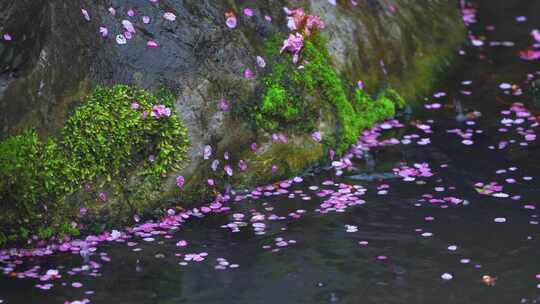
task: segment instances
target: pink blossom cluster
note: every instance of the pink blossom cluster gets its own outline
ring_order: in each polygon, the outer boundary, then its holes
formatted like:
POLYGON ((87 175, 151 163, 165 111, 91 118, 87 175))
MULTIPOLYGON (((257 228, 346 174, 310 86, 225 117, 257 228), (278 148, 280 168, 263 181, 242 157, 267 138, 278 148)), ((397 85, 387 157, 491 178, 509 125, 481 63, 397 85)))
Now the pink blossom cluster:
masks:
POLYGON ((461 0, 460 3, 460 8, 462 13, 462 17, 465 24, 467 26, 477 22, 476 15, 477 11, 474 7, 470 7, 466 4, 465 0, 461 0))
POLYGON ((307 15, 306 16, 305 11, 301 8, 293 9, 289 9, 285 7, 284 10, 287 15, 287 22, 288 28, 292 31, 297 31, 303 33, 308 38, 314 30, 324 29, 325 25, 319 16, 307 15))
POLYGON ((489 195, 494 193, 503 191, 503 186, 495 182, 492 182, 488 184, 485 184, 481 182, 479 182, 474 185, 478 193, 485 195, 489 195))
POLYGON ((429 177, 433 176, 433 174, 428 164, 426 163, 415 163, 413 167, 404 166, 397 168, 393 169, 394 173, 402 177, 404 181, 413 181, 418 177, 429 177))
POLYGON ((170 117, 171 115, 171 109, 163 105, 154 105, 152 109, 151 116, 157 119, 159 119, 163 117, 170 117))
POLYGON ((287 51, 293 54, 293 63, 298 63, 299 59, 299 55, 303 47, 304 43, 304 38, 301 34, 297 33, 293 34, 290 34, 288 39, 285 40, 282 47, 280 52, 282 53, 285 51, 287 51))
POLYGON ((293 62, 296 64, 299 60, 300 53, 304 45, 304 39, 310 36, 316 30, 324 29, 325 25, 319 16, 306 15, 302 8, 292 9, 284 8, 287 18, 287 23, 288 27, 292 32, 286 40, 284 40, 280 53, 287 51, 293 54, 293 62))

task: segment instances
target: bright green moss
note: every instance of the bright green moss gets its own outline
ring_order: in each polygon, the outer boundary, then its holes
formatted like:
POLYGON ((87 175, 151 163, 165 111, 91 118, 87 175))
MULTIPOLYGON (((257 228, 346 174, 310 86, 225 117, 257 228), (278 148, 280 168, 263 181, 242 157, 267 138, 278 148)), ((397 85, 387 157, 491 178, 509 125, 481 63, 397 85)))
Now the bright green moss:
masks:
POLYGON ((271 131, 282 129, 294 129, 300 126, 303 131, 312 131, 318 118, 317 104, 306 100, 314 100, 331 104, 335 109, 339 123, 337 149, 340 153, 345 151, 351 144, 355 143, 362 129, 372 126, 376 121, 393 116, 395 112, 395 107, 402 107, 405 103, 402 97, 392 89, 385 90, 375 101, 362 90, 356 89, 353 95, 352 101, 349 100, 348 91, 344 85, 341 78, 333 67, 323 35, 318 34, 305 41, 302 57, 304 64, 301 69, 291 63, 291 56, 287 54, 280 54, 279 49, 284 37, 277 35, 269 40, 266 46, 266 54, 271 63, 270 72, 264 79, 265 89, 261 104, 255 108, 256 126, 271 131))
MULTIPOLYGON (((274 85, 268 89, 267 92, 263 98, 262 104, 260 110, 264 117, 269 117, 273 120, 278 120, 287 123, 293 122, 298 119, 301 109, 298 108, 298 103, 294 102, 291 96, 289 96, 284 88, 278 85, 274 85)), ((268 124, 272 122, 266 119, 259 122, 261 125, 266 123, 265 127, 271 129, 275 127, 274 125, 268 124)))
POLYGON ((68 221, 75 206, 68 206, 64 201, 64 197, 81 189, 84 184, 98 186, 103 183, 117 179, 126 182, 128 173, 135 171, 139 175, 159 178, 178 168, 184 163, 189 143, 186 130, 174 113, 173 103, 174 97, 162 91, 155 93, 123 86, 117 86, 110 88, 97 88, 68 120, 62 130, 60 138, 55 139, 51 138, 45 142, 40 141, 35 131, 29 130, 0 142, 0 205, 2 209, 0 216, 0 231, 8 231, 0 239, 13 239, 19 236, 23 237, 31 232, 44 236, 78 233, 68 221), (155 106, 163 106, 171 109, 171 115, 157 118, 151 114, 155 106))
POLYGON ((250 106, 245 109, 245 113, 252 117, 256 127, 272 132, 287 129, 292 129, 297 131, 306 132, 313 129, 315 120, 318 114, 318 104, 309 102, 305 97, 314 91, 316 84, 315 80, 309 75, 292 64, 290 56, 279 52, 283 39, 282 35, 276 35, 267 41, 265 45, 265 54, 267 61, 272 63, 268 68, 270 72, 264 77, 263 81, 265 89, 261 102, 250 106))

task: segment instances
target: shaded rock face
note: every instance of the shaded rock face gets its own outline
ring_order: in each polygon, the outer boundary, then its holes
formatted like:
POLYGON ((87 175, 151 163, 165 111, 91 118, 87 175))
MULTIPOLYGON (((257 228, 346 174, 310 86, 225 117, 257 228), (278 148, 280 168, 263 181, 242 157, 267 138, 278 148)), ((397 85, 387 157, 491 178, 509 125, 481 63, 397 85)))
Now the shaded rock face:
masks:
MULTIPOLYGON (((335 7, 324 0, 294 1, 260 0, 209 0, 187 1, 158 0, 155 4, 148 0, 83 0, 55 1, 9 0, 0 2, 0 33, 11 33, 13 41, 0 41, 0 136, 7 136, 27 127, 35 127, 42 136, 54 136, 66 119, 96 85, 128 84, 148 88, 167 87, 177 94, 177 113, 183 120, 190 133, 191 149, 190 154, 191 162, 182 174, 192 183, 204 181, 209 164, 202 159, 203 146, 210 144, 218 154, 230 150, 233 164, 248 150, 251 142, 257 141, 262 148, 261 154, 252 160, 252 167, 260 171, 247 174, 260 182, 294 173, 321 158, 327 152, 319 147, 315 149, 309 135, 291 136, 290 143, 278 149, 273 148, 269 135, 254 131, 246 122, 229 111, 218 109, 219 100, 224 98, 234 105, 259 99, 260 77, 264 71, 255 65, 255 56, 262 54, 264 41, 274 33, 288 32, 283 7, 304 6, 309 14, 319 15, 328 24, 323 33, 328 37, 328 46, 336 68, 351 85, 360 79, 366 80, 368 91, 375 94, 383 87, 391 85, 411 98, 429 88, 434 77, 434 71, 444 64, 463 36, 464 30, 455 2, 446 0, 359 0, 357 6, 352 6, 350 1, 339 1, 335 7), (123 46, 117 43, 115 37, 123 32, 122 19, 133 22, 136 33, 123 46), (238 18, 238 26, 234 29, 226 28, 224 15, 225 11, 235 11, 238 18), (274 177, 266 168, 270 158, 282 170, 274 177), (245 17, 241 10, 246 7, 255 9, 252 17, 245 17), (173 12, 177 18, 172 22, 162 17, 165 12, 173 12), (242 74, 247 67, 254 71, 254 77, 247 79, 242 74), (149 40, 157 42, 159 47, 150 49, 146 45, 149 40), (100 27, 107 27, 108 37, 100 37, 100 27), (287 154, 294 153, 308 155, 292 160, 287 154), (90 22, 84 19, 81 9, 88 11, 90 22), (143 15, 150 18, 148 25, 142 22, 143 15), (135 16, 128 16, 128 9, 133 9, 135 16), (110 11, 111 6, 116 12, 114 16, 110 11), (272 17, 271 23, 264 16, 272 17)), ((319 127, 335 131, 335 122, 330 108, 323 108, 319 127)), ((163 188, 172 188, 174 184, 172 177, 163 188)))

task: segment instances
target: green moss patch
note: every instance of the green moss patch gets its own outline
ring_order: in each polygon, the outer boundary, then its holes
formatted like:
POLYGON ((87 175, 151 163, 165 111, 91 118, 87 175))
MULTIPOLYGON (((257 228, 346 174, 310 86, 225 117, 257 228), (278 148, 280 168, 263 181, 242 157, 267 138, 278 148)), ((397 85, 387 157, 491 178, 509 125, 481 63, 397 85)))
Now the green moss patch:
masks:
POLYGON ((251 110, 256 126, 270 132, 282 130, 308 132, 313 131, 319 118, 319 109, 322 103, 327 103, 333 106, 338 120, 338 137, 336 146, 338 153, 344 152, 351 144, 355 143, 362 129, 372 126, 376 121, 394 116, 396 107, 404 106, 404 99, 395 91, 391 89, 384 90, 376 100, 372 98, 362 90, 356 88, 352 94, 334 68, 326 47, 326 42, 322 34, 316 34, 305 41, 300 68, 292 63, 291 55, 278 53, 284 37, 278 34, 266 43, 266 55, 271 64, 270 71, 264 79, 265 87, 261 103, 255 106, 251 110))
POLYGON ((135 171, 139 176, 159 178, 164 177, 170 172, 180 168, 186 160, 186 153, 189 145, 186 129, 174 113, 173 103, 175 97, 163 91, 153 93, 143 90, 118 85, 111 88, 97 88, 66 122, 59 138, 51 138, 44 142, 39 139, 35 131, 29 130, 0 142, 0 204, 3 211, 0 215, 0 242, 7 239, 11 240, 37 233, 41 237, 49 237, 56 234, 70 234, 77 233, 77 225, 69 222, 76 216, 77 206, 66 203, 66 197, 84 188, 88 191, 98 188, 113 180, 124 181, 127 186, 127 174, 135 171))

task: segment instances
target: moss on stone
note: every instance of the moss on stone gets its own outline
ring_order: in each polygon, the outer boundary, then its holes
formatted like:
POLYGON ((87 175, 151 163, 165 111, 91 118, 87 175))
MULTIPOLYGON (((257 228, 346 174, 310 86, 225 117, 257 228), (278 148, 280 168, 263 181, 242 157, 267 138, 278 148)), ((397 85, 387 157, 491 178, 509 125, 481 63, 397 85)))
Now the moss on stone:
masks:
POLYGON ((271 72, 264 78, 265 91, 260 105, 254 108, 257 127, 270 131, 286 129, 296 129, 300 124, 302 131, 312 131, 318 119, 318 113, 311 108, 315 103, 307 102, 308 97, 313 97, 320 102, 332 105, 339 122, 337 148, 338 153, 344 152, 351 144, 355 143, 362 129, 372 126, 376 121, 393 116, 395 112, 395 106, 404 106, 404 99, 395 91, 389 89, 383 92, 377 100, 373 100, 369 95, 357 88, 355 92, 353 98, 349 101, 348 91, 341 78, 333 67, 326 46, 326 42, 322 34, 316 34, 305 41, 302 57, 303 68, 299 68, 291 63, 291 56, 287 54, 279 54, 279 47, 284 37, 279 35, 270 39, 266 46, 266 53, 271 59, 271 72))
POLYGON ((309 166, 317 164, 325 154, 325 147, 323 144, 314 142, 309 135, 290 136, 288 143, 273 143, 262 147, 255 153, 251 151, 246 151, 240 156, 248 163, 248 170, 236 177, 235 184, 242 185, 257 185, 289 178, 300 172, 309 166), (274 165, 275 171, 271 170, 274 165))
POLYGON ((187 131, 174 113, 173 103, 174 97, 163 91, 153 93, 120 85, 109 88, 97 88, 66 122, 59 138, 50 138, 44 142, 39 139, 35 131, 29 130, 0 142, 0 205, 3 211, 0 215, 0 226, 9 239, 31 233, 47 236, 51 233, 68 234, 74 231, 75 226, 65 225, 74 215, 79 203, 66 203, 66 198, 84 187, 88 198, 94 201, 98 200, 97 192, 104 188, 120 194, 114 196, 126 200, 129 208, 134 208, 129 199, 130 193, 128 176, 135 172, 138 179, 161 178, 171 171, 179 169, 186 160, 188 144, 187 131), (168 114, 155 116, 157 109, 172 111, 168 114))

